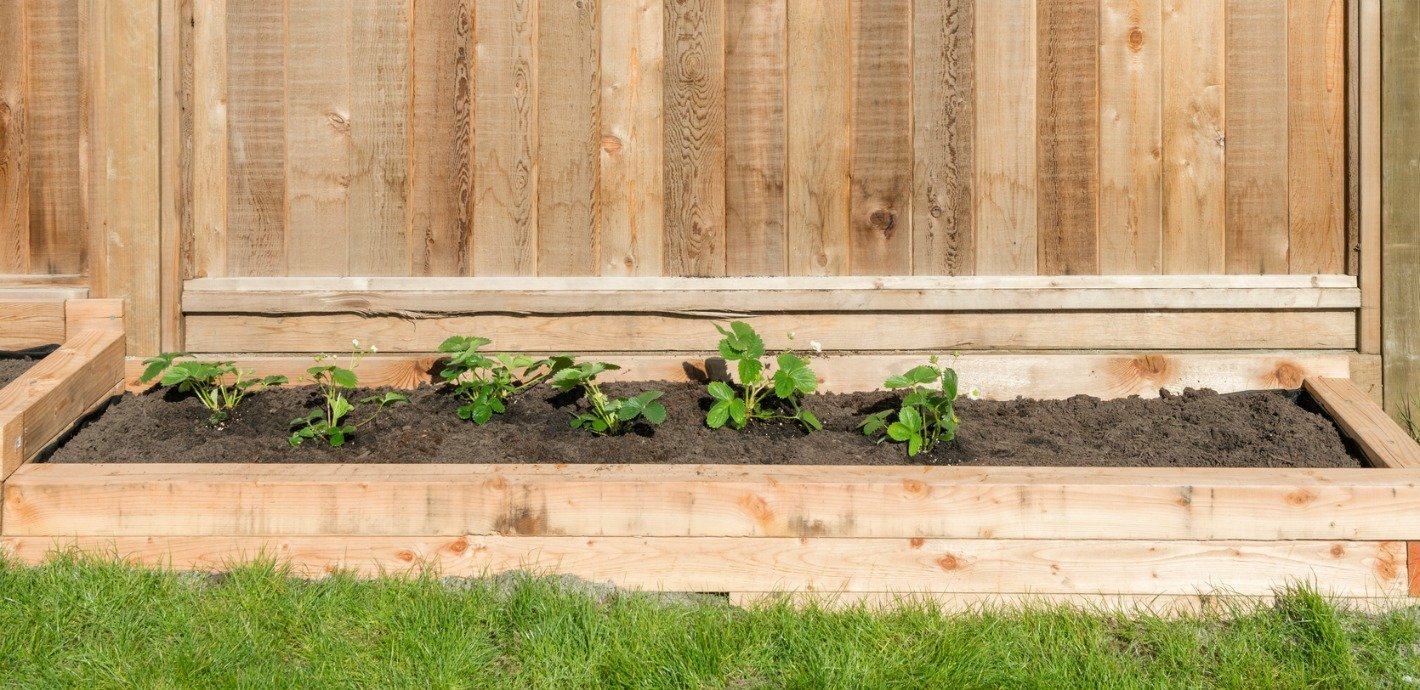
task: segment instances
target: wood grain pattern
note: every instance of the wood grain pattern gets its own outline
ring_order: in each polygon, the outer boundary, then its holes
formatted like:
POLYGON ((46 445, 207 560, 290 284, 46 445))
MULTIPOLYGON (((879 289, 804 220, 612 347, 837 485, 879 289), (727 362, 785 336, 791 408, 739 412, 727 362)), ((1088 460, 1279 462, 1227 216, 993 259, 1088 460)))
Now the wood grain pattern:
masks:
POLYGON ((1381 312, 1382 232, 1382 168, 1381 115, 1382 109, 1381 0, 1362 0, 1358 16, 1360 51, 1359 79, 1360 103, 1354 116, 1358 121, 1359 157, 1359 243, 1358 282, 1363 295, 1360 317, 1360 352, 1379 355, 1383 338, 1381 312))
MULTIPOLYGON (((226 233, 226 265, 220 268, 235 276, 285 275, 287 271, 286 238, 286 126, 284 117, 286 94, 285 6, 261 2, 233 2, 227 12, 227 108, 226 132, 231 144, 224 158, 226 176, 218 181, 227 184, 226 233)), ((206 264, 214 259, 204 247, 194 247, 194 263, 206 264)), ((211 164, 206 153, 201 153, 202 161, 194 165, 194 174, 211 164)))
POLYGON ((159 12, 160 68, 160 188, 159 289, 159 345, 161 351, 172 352, 182 350, 182 315, 180 304, 183 281, 186 277, 186 239, 192 236, 193 149, 191 143, 195 117, 188 105, 194 101, 193 61, 183 58, 193 53, 195 16, 192 0, 160 0, 159 12))
POLYGON ((665 101, 664 160, 666 175, 664 238, 664 274, 678 276, 709 276, 725 274, 725 127, 724 0, 667 0, 665 20, 665 54, 664 95, 665 101))
POLYGON ((786 134, 785 87, 786 65, 786 0, 727 0, 725 50, 726 92, 726 272, 730 275, 783 275, 787 269, 786 240, 786 134))
POLYGON ((477 0, 475 8, 475 102, 473 267, 475 275, 532 275, 536 273, 538 225, 536 155, 536 73, 537 7, 535 0, 477 0))
POLYGON ((28 273, 30 264, 29 227, 30 167, 28 157, 27 129, 28 69, 25 10, 24 2, 7 2, 0 5, 0 52, 5 58, 0 60, 0 273, 21 274, 28 273))
POLYGON ((913 7, 913 143, 914 167, 912 213, 912 274, 917 275, 970 275, 975 272, 974 190, 975 126, 975 0, 916 0, 913 7))
POLYGON ((538 137, 538 274, 549 276, 597 275, 599 227, 600 107, 600 9, 598 0, 582 0, 575 2, 539 3, 537 107, 538 137))
POLYGON ((1289 0, 1288 11, 1289 166, 1290 270, 1294 273, 1341 273, 1346 271, 1346 152, 1345 0, 1289 0))
POLYGON ((473 18, 472 0, 422 0, 414 3, 412 38, 412 97, 410 115, 410 188, 408 243, 411 276, 468 275, 471 271, 473 156, 473 18))
POLYGON ((288 272, 292 275, 349 275, 349 191, 351 152, 351 64, 352 0, 315 3, 287 3, 286 163, 288 272))
POLYGON ((140 356, 159 353, 162 327, 161 234, 161 175, 158 6, 146 0, 108 0, 104 21, 105 44, 104 89, 100 107, 123 117, 107 117, 102 156, 107 174, 101 188, 106 220, 103 283, 98 287, 102 295, 126 300, 127 350, 140 356))
POLYGON ((1164 163, 1163 270, 1167 273, 1222 273, 1225 265, 1224 198, 1224 89, 1224 9, 1222 0, 1164 0, 1163 13, 1164 49, 1163 120, 1164 163))
POLYGON ((852 140, 850 218, 850 268, 853 275, 905 275, 911 273, 912 214, 911 210, 913 157, 912 114, 912 0, 852 0, 852 140))
POLYGON ((1352 440, 1373 467, 1392 469, 1420 469, 1420 445, 1379 406, 1372 402, 1362 390, 1348 378, 1316 378, 1306 379, 1305 389, 1328 414, 1346 436, 1352 440))
POLYGON ((396 3, 385 0, 353 0, 351 29, 350 102, 348 183, 349 195, 349 273, 356 275, 409 275, 410 265, 407 241, 408 173, 410 162, 408 123, 411 92, 409 61, 411 26, 407 3, 396 3))
POLYGON ((672 537, 668 538, 610 537, 606 538, 469 536, 449 537, 124 537, 48 535, 39 537, 5 537, 0 543, 21 563, 38 563, 56 547, 103 554, 119 553, 132 563, 204 571, 228 570, 234 563, 274 555, 299 575, 320 576, 338 570, 367 578, 434 567, 441 576, 479 577, 512 570, 566 574, 627 588, 657 591, 800 591, 829 592, 882 591, 1023 592, 1102 594, 1194 594, 1222 585, 1232 594, 1265 595, 1301 580, 1314 580, 1340 596, 1403 597, 1407 592, 1405 542, 1191 542, 877 539, 672 537))
POLYGON ((1099 0, 1037 0, 1038 177, 1037 244, 1038 257, 1037 270, 1042 275, 1098 274, 1099 115, 1098 104, 1099 74, 1099 0))
POLYGON ((85 269, 85 217, 80 195, 81 186, 79 148, 81 121, 79 104, 81 97, 79 62, 76 58, 80 48, 79 4, 71 0, 33 0, 25 3, 29 84, 27 137, 30 169, 29 227, 30 272, 77 275, 85 269))
POLYGON ((926 538, 1208 540, 1414 540, 1417 525, 1393 517, 1420 504, 1416 470, 1300 469, 1105 468, 650 465, 629 463, 558 466, 543 464, 469 464, 406 466, 156 462, 135 464, 34 464, 21 468, 6 486, 6 534, 17 536, 81 534, 101 523, 115 536, 270 536, 497 535, 599 537, 629 536, 926 538), (1140 518, 1120 523, 1121 504, 1140 518))
MULTIPOLYGON (((194 52, 191 57, 195 78, 192 105, 194 127, 192 133, 193 148, 200 162, 193 170, 193 274, 200 276, 222 276, 228 274, 229 247, 236 246, 239 254, 243 251, 242 236, 231 238, 228 232, 228 206, 230 170, 229 161, 229 112, 230 104, 229 81, 234 72, 245 72, 255 65, 245 64, 229 65, 228 46, 229 14, 226 0, 199 3, 193 16, 194 52)), ((242 14, 246 8, 240 3, 232 14, 238 22, 251 18, 242 14)), ((253 46, 259 49, 264 44, 258 37, 253 46)), ((272 38, 278 41, 285 35, 277 32, 272 38)), ((233 52, 240 53, 244 48, 236 45, 233 52)), ((238 263, 251 264, 241 258, 238 263)))
POLYGON ((842 49, 850 44, 848 0, 787 0, 788 57, 787 62, 787 197, 788 271, 789 275, 846 275, 849 271, 849 199, 851 91, 849 87, 851 70, 849 51, 842 49))
POLYGON ((609 276, 660 275, 663 257, 662 232, 664 213, 663 121, 662 114, 664 79, 664 3, 660 0, 602 2, 601 92, 600 274, 609 276))
POLYGON ((1226 270, 1230 273, 1270 274, 1288 272, 1289 233, 1288 228, 1288 95, 1287 0, 1229 0, 1226 10, 1228 18, 1226 41, 1226 129, 1227 133, 1226 180, 1226 270))
POLYGON ((1393 416, 1410 406, 1420 391, 1420 289, 1420 215, 1420 164, 1420 130, 1413 126, 1413 115, 1420 110, 1420 3, 1384 2, 1381 9, 1382 50, 1382 98, 1381 109, 1382 171, 1381 300, 1385 408, 1393 416))
POLYGON ((976 150, 976 275, 1034 275, 1037 267, 1036 202, 1036 74, 1035 65, 1036 17, 1034 0, 1004 0, 976 5, 976 71, 977 85, 976 150))
POLYGON ((1161 3, 1157 0, 1104 0, 1101 4, 1100 27, 1101 48, 1099 90, 1100 123, 1099 161, 1099 269, 1102 274, 1156 274, 1162 271, 1162 170, 1161 93, 1163 69, 1161 3))
MULTIPOLYGON (((813 338, 827 351, 866 350, 1117 349, 1352 349, 1356 343, 1354 310, 1138 312, 1123 318, 1115 312, 1045 313, 966 312, 941 314, 925 320, 918 313, 793 313, 755 314, 742 317, 764 335, 770 350, 794 345, 783 335, 794 331, 801 342, 813 338)), ((718 315, 607 314, 572 315, 551 319, 542 315, 481 314, 426 318, 332 314, 297 316, 226 315, 195 314, 187 316, 188 349, 199 352, 234 352, 258 346, 273 352, 342 351, 353 337, 391 352, 429 352, 450 336, 472 333, 497 334, 500 349, 528 352, 584 351, 701 352, 714 341, 713 323, 718 315)))

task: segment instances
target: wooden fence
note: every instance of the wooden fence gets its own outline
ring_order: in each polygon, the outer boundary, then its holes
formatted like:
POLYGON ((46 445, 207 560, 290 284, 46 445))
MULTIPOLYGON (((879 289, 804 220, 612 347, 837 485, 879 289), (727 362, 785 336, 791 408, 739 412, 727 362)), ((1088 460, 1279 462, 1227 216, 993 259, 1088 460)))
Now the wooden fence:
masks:
MULTIPOLYGON (((1322 335, 1282 342, 1378 352, 1380 341, 1379 135, 1380 0, 340 0, 304 4, 275 0, 0 0, 0 286, 66 285, 127 299, 135 354, 183 346, 186 326, 219 317, 183 309, 189 287, 207 304, 220 281, 277 277, 525 277, 527 290, 552 277, 1129 275, 1153 276, 1225 274, 1357 275, 1361 294, 1356 327, 1341 324, 1333 307, 1322 335)), ((1036 332, 1070 332, 1095 322, 1045 326, 1020 316, 1021 329, 979 344, 1066 347, 1036 332)), ((1129 337, 1183 348, 1196 327, 1173 320, 1161 328, 1178 338, 1129 337)), ((219 345, 236 344, 245 325, 225 320, 219 345)), ((1406 17, 1404 1, 1384 0, 1388 17, 1406 17)), ((300 294, 303 282, 271 284, 300 294)), ((1253 300, 1263 315, 1278 306, 1253 300)))

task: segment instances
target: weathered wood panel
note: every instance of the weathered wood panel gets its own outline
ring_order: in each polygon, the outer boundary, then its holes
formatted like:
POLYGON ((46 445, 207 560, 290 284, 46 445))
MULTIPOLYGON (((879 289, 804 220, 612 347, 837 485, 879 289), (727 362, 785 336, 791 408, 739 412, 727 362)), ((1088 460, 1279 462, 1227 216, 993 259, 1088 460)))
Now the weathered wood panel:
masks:
POLYGON ((1346 17, 1344 0, 1290 0, 1288 7, 1289 170, 1290 270, 1294 273, 1341 273, 1346 271, 1346 131, 1346 17))
POLYGON ((911 273, 912 216, 910 206, 913 164, 912 105, 911 0, 853 0, 851 17, 852 65, 852 139, 850 215, 850 272, 855 275, 902 275, 911 273))
POLYGON ((286 22, 287 42, 285 108, 287 148, 286 171, 288 272, 293 275, 348 275, 350 242, 349 214, 351 155, 351 66, 352 0, 337 0, 330 2, 288 4, 286 22))
POLYGON ((349 190, 349 273, 355 275, 408 275, 410 271, 407 219, 408 202, 410 70, 410 19, 407 4, 382 0, 353 0, 351 27, 350 81, 349 168, 345 182, 349 190))
POLYGON ((532 275, 536 273, 537 243, 536 104, 537 3, 533 0, 477 0, 475 8, 474 167, 473 273, 481 275, 532 275))
POLYGON ((598 253, 600 138, 599 104, 601 98, 599 82, 600 10, 598 0, 581 0, 577 2, 543 2, 538 5, 537 109, 538 217, 537 267, 539 275, 554 276, 593 275, 597 274, 598 253))
POLYGON ((1224 198, 1224 0, 1164 0, 1163 13, 1164 46, 1163 119, 1164 188, 1163 271, 1176 274, 1222 273, 1225 265, 1224 198))
POLYGON ((976 72, 977 86, 976 151, 976 273, 980 275, 1031 275, 1037 273, 1036 195, 1037 155, 1035 42, 1037 37, 1034 0, 1005 0, 981 3, 976 6, 976 72))
POLYGON ((1104 0, 1101 5, 1100 30, 1101 48, 1099 90, 1100 122, 1099 161, 1099 269, 1102 274, 1155 274, 1161 272, 1163 162, 1162 158, 1161 101, 1163 50, 1161 3, 1156 0, 1104 0))
POLYGON ((1226 66, 1226 267, 1227 272, 1264 274, 1288 272, 1288 98, 1287 0, 1229 0, 1227 7, 1226 66))
POLYGON ((422 0, 414 3, 411 75, 412 100, 410 116, 410 162, 411 166, 408 243, 411 275, 424 276, 468 275, 471 270, 473 163, 472 159, 473 21, 472 0, 422 0))
POLYGON ((611 276, 638 275, 658 276, 662 274, 664 201, 663 134, 664 7, 662 0, 625 0, 602 3, 601 89, 601 165, 600 274, 611 276))
POLYGON ((19 231, 28 227, 30 189, 27 132, 29 80, 26 53, 26 27, 24 2, 7 2, 0 6, 0 274, 27 274, 30 268, 29 233, 19 231))
POLYGON ((913 10, 913 46, 914 166, 912 211, 914 275, 969 275, 975 272, 974 184, 976 83, 975 76, 975 0, 916 0, 913 10))
MULTIPOLYGON (((31 0, 24 3, 27 57, 28 89, 26 138, 29 168, 28 235, 30 273, 77 274, 83 270, 85 255, 85 219, 81 200, 80 147, 81 135, 81 89, 79 56, 82 35, 87 40, 107 40, 108 32, 81 33, 79 3, 72 0, 31 0)), ((104 13, 89 20, 104 27, 104 13)))
MULTIPOLYGON (((229 4, 227 16, 227 95, 225 145, 230 147, 217 171, 227 176, 226 236, 213 238, 227 243, 225 267, 211 265, 220 256, 202 256, 202 246, 197 247, 198 256, 211 268, 236 276, 285 275, 287 264, 286 239, 286 134, 284 118, 286 63, 284 6, 276 3, 236 2, 229 4)), ((195 182, 210 176, 211 162, 205 149, 194 147, 203 152, 201 162, 194 166, 195 182)), ((196 231, 202 237, 213 236, 199 224, 215 222, 195 213, 196 231)), ((193 205, 205 208, 207 204, 200 187, 194 190, 193 205)), ((211 76, 195 70, 205 82, 211 76)))
POLYGON ((725 131, 724 0, 667 0, 665 19, 665 102, 664 159, 666 174, 664 241, 665 271, 673 275, 706 276, 725 274, 725 131))
POLYGON ((726 45, 725 49, 726 91, 726 272, 730 275, 783 275, 787 269, 785 245, 786 172, 785 44, 786 0, 728 0, 726 6, 726 45))
POLYGON ((849 189, 851 92, 849 88, 850 54, 840 48, 849 44, 849 0, 788 0, 787 36, 788 128, 787 157, 788 275, 846 275, 849 271, 849 189))
POLYGON ((1098 273, 1098 234, 1097 230, 1099 179, 1098 123, 1099 59, 1099 0, 1037 0, 1038 178, 1037 271, 1048 276, 1098 273))
POLYGON ((1381 304, 1385 407, 1393 416, 1414 403, 1420 394, 1420 196, 1415 193, 1420 187, 1420 130, 1414 126, 1414 114, 1420 110, 1420 3, 1388 1, 1382 5, 1382 143, 1383 188, 1381 304))

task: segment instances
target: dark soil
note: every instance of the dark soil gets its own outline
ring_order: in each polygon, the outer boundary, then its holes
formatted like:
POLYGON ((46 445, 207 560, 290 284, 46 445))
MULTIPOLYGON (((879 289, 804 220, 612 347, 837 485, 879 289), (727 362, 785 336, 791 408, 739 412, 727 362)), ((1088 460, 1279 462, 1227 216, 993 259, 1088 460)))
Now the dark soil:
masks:
POLYGON ((32 366, 50 352, 58 346, 47 346, 20 352, 0 351, 0 388, 1 388, 18 378, 32 366))
POLYGON ((910 460, 901 444, 875 444, 854 429, 866 414, 893 407, 898 395, 882 392, 811 396, 806 405, 823 420, 826 430, 807 435, 794 425, 762 424, 742 432, 707 429, 703 417, 710 400, 699 384, 605 384, 608 394, 626 395, 650 388, 663 389, 670 418, 662 425, 612 439, 568 428, 569 413, 581 403, 574 397, 541 390, 514 400, 507 413, 480 427, 456 418, 457 400, 430 386, 410 392, 412 404, 390 407, 338 450, 312 441, 294 449, 287 444, 288 422, 318 402, 314 388, 288 388, 252 395, 221 431, 205 427, 205 412, 196 400, 165 389, 119 399, 54 453, 50 462, 160 462, 655 463, 867 465, 928 464, 961 465, 1223 467, 1361 467, 1329 419, 1310 410, 1296 392, 1250 392, 1225 394, 1197 390, 1155 399, 1130 398, 1105 401, 1081 395, 1067 400, 960 401, 961 431, 956 441, 910 460))

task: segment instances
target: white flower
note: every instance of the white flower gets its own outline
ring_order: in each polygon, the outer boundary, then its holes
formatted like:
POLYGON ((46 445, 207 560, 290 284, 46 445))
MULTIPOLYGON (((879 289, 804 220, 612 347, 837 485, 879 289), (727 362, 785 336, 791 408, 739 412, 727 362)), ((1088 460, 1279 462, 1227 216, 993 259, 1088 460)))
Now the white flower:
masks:
POLYGON ((352 339, 351 342, 352 346, 358 348, 360 345, 358 339, 352 339))
POLYGON ((377 353, 378 349, 376 345, 371 345, 369 348, 370 353, 377 353))
POLYGON ((787 339, 792 340, 796 337, 794 332, 788 332, 787 335, 787 339))
POLYGON ((822 353, 822 347, 821 343, 815 340, 811 340, 810 344, 813 350, 817 353, 822 353))
POLYGON ((967 397, 972 400, 980 400, 983 394, 980 388, 976 387, 971 387, 967 393, 967 397))

